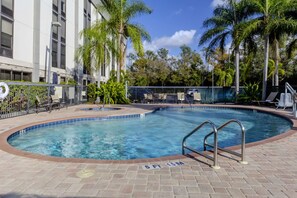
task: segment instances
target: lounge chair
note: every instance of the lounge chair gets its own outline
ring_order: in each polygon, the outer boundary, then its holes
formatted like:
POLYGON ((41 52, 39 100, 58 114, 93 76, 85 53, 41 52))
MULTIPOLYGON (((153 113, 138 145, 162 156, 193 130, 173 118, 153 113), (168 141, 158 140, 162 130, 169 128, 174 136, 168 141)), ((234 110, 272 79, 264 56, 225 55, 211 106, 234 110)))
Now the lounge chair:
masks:
POLYGON ((254 101, 257 102, 260 106, 260 104, 264 105, 275 104, 276 102, 275 101, 276 97, 278 94, 278 92, 271 92, 267 98, 265 99, 267 100, 261 101, 254 101))
POLYGON ((281 93, 280 98, 276 104, 276 109, 281 108, 279 107, 283 107, 283 109, 287 108, 288 107, 293 107, 294 102, 291 94, 289 93, 281 93))
POLYGON ((60 111, 61 104, 60 103, 60 99, 58 95, 51 95, 51 108, 53 108, 54 107, 59 109, 60 111))
POLYGON ((151 94, 144 94, 144 103, 154 102, 153 101, 153 95, 151 94))
POLYGON ((200 103, 201 101, 201 93, 199 93, 195 92, 194 94, 193 92, 193 103, 198 102, 200 103))
POLYGON ((181 92, 178 92, 177 95, 177 104, 178 102, 183 103, 181 102, 185 101, 185 94, 181 92))
POLYGON ((48 111, 51 112, 51 105, 52 101, 51 100, 53 99, 49 98, 47 99, 49 100, 45 100, 41 101, 39 97, 39 96, 36 95, 35 100, 36 113, 38 113, 40 108, 44 108, 48 111))
POLYGON ((159 93, 158 96, 158 102, 162 102, 166 101, 166 94, 164 93, 159 93))

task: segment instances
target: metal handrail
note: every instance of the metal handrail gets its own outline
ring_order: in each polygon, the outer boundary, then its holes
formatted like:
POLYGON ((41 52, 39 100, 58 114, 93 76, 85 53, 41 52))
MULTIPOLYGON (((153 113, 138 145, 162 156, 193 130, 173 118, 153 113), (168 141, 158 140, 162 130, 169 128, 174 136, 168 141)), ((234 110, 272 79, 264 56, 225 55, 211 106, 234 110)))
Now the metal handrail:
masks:
POLYGON ((220 168, 218 165, 217 148, 217 129, 214 123, 210 121, 206 121, 204 122, 198 126, 196 128, 183 138, 182 145, 182 154, 185 155, 185 149, 187 149, 195 153, 205 157, 213 161, 213 166, 211 166, 215 169, 219 169, 220 168), (201 128, 206 125, 207 124, 211 125, 212 129, 213 129, 214 137, 214 148, 213 157, 210 156, 200 152, 192 148, 187 146, 186 144, 186 140, 195 133, 201 128))
POLYGON ((292 86, 287 82, 285 84, 286 89, 288 90, 293 94, 297 93, 296 92, 296 90, 294 90, 292 86))
MULTIPOLYGON (((224 124, 217 128, 217 132, 218 132, 222 129, 228 125, 232 123, 237 123, 240 127, 242 135, 241 146, 241 153, 234 152, 234 151, 218 147, 217 145, 211 145, 207 143, 207 138, 214 134, 214 132, 212 132, 208 134, 204 137, 204 151, 206 150, 206 146, 209 146, 215 148, 213 149, 218 149, 224 151, 233 155, 241 157, 241 159, 240 163, 242 164, 246 164, 248 163, 245 159, 245 131, 244 127, 240 121, 234 119, 230 120, 224 124)), ((217 134, 214 135, 217 136, 217 134)), ((217 138, 216 136, 215 138, 217 138)))
POLYGON ((291 92, 293 103, 293 114, 296 110, 296 99, 295 101, 296 94, 296 90, 294 90, 292 86, 287 82, 285 84, 285 96, 284 100, 286 101, 286 95, 289 89, 290 94, 291 92))

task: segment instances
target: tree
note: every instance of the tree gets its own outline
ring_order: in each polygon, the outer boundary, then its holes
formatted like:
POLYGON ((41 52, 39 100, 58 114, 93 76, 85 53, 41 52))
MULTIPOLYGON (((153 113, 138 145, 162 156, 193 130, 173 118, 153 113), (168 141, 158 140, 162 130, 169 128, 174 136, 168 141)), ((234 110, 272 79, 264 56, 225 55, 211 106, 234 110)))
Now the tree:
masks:
POLYGON ((208 29, 202 36, 200 40, 199 45, 205 44, 205 43, 209 42, 206 53, 206 57, 213 51, 215 51, 218 47, 223 53, 225 45, 226 47, 226 42, 228 42, 228 38, 232 39, 232 46, 234 47, 235 57, 235 61, 236 75, 235 80, 236 94, 240 93, 239 92, 239 43, 235 42, 239 34, 238 30, 236 26, 245 19, 244 11, 245 11, 243 6, 239 1, 239 3, 235 0, 226 0, 226 4, 216 7, 213 13, 213 17, 209 18, 204 21, 203 26, 208 29))
MULTIPOLYGON (((249 20, 241 23, 238 27, 240 33, 238 38, 238 42, 252 35, 259 35, 263 36, 264 42, 264 62, 263 75, 262 96, 262 100, 265 100, 266 96, 267 82, 268 71, 269 57, 269 45, 270 37, 277 32, 278 36, 284 32, 289 32, 295 25, 294 20, 284 17, 284 13, 290 4, 292 0, 242 0, 246 10, 246 16, 251 18, 249 20)), ((276 72, 278 69, 276 66, 276 72)))
POLYGON ((105 30, 112 37, 116 38, 117 58, 117 81, 120 82, 120 70, 124 68, 125 57, 127 46, 127 41, 130 40, 136 53, 141 57, 144 53, 142 39, 150 40, 150 37, 143 27, 138 24, 131 22, 135 17, 144 14, 151 14, 151 9, 146 6, 143 2, 137 0, 133 1, 123 0, 111 0, 109 1, 105 1, 105 5, 98 5, 97 9, 101 13, 109 13, 105 20, 104 19, 100 25, 106 27, 105 30))
MULTIPOLYGON (((84 38, 85 43, 77 49, 75 58, 77 62, 81 62, 87 69, 91 74, 93 70, 97 71, 100 71, 100 67, 106 63, 104 62, 109 63, 110 59, 110 53, 107 53, 107 49, 114 50, 114 47, 113 42, 110 38, 105 30, 105 26, 99 25, 101 21, 96 21, 96 22, 92 27, 84 29, 80 34, 80 36, 84 38)), ((98 87, 100 87, 100 76, 101 78, 100 72, 99 72, 98 87)))

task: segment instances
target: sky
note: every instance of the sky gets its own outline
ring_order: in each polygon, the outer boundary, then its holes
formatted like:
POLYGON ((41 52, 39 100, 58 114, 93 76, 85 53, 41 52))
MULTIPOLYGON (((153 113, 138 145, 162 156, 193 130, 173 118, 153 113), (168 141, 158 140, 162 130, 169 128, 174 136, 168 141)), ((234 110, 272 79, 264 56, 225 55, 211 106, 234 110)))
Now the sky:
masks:
MULTIPOLYGON (((200 53, 203 47, 198 47, 198 43, 201 36, 205 30, 202 26, 204 20, 212 16, 212 12, 214 7, 219 4, 222 4, 223 0, 143 0, 144 3, 154 11, 150 14, 144 15, 137 17, 134 21, 142 25, 147 30, 151 37, 151 42, 144 41, 145 50, 149 50, 156 51, 161 48, 166 48, 169 50, 169 54, 176 57, 180 52, 180 46, 184 45, 184 44, 189 46, 194 50, 200 53)), ((129 46, 128 52, 131 52, 131 46, 129 46)))

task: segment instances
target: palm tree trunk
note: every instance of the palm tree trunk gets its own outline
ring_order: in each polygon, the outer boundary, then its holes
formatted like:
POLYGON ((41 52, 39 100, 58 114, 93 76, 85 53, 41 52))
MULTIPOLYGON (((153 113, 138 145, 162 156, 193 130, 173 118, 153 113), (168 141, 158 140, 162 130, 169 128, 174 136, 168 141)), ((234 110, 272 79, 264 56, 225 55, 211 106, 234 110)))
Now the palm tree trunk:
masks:
POLYGON ((264 54, 265 52, 264 57, 264 61, 263 78, 262 95, 262 100, 265 100, 266 96, 267 88, 267 77, 268 69, 269 53, 269 35, 265 35, 265 41, 264 54))
POLYGON ((275 70, 274 77, 275 81, 274 82, 274 86, 277 86, 278 88, 279 84, 279 67, 278 69, 279 65, 279 44, 278 40, 275 40, 275 58, 274 56, 275 60, 274 59, 275 63, 275 70))
MULTIPOLYGON (((121 49, 119 55, 119 56, 117 60, 117 82, 120 82, 120 77, 121 63, 121 58, 122 54, 121 53, 121 49)), ((119 34, 118 37, 118 41, 117 48, 121 48, 121 34, 119 34)))
POLYGON ((98 81, 97 85, 100 89, 101 83, 101 67, 99 68, 98 77, 98 81))
POLYGON ((240 77, 239 72, 240 74, 239 67, 239 54, 240 56, 239 51, 239 47, 238 45, 235 49, 235 64, 236 72, 235 76, 236 74, 235 81, 235 86, 236 96, 238 95, 239 91, 239 75, 240 77))

